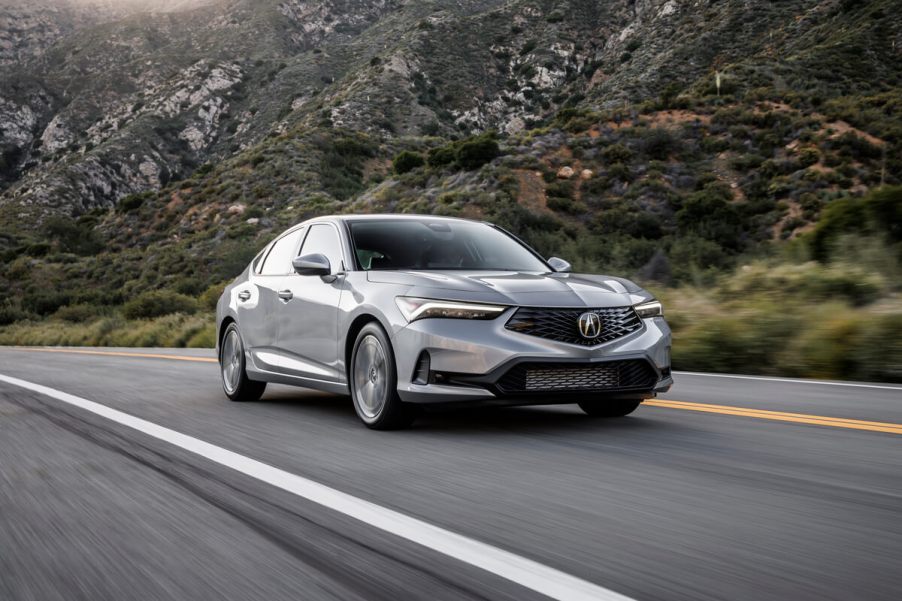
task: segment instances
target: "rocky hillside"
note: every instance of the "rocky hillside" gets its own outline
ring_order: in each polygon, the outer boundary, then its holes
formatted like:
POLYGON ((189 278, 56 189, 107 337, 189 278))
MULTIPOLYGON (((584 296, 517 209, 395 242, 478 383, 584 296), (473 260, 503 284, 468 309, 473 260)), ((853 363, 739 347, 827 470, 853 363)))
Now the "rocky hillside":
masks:
POLYGON ((10 315, 46 315, 71 302, 114 306, 133 293, 163 287, 194 295, 226 279, 280 228, 312 214, 351 210, 426 211, 489 217, 517 228, 543 251, 564 253, 582 267, 612 269, 668 283, 689 282, 775 248, 773 243, 806 235, 832 201, 899 181, 902 167, 902 15, 897 1, 629 0, 229 0, 126 2, 44 0, 5 6, 0 37, 10 59, 0 69, 0 269, 10 315))
POLYGON ((535 0, 406 1, 396 0, 169 0, 147 3, 58 0, 43 0, 4 7, 0 30, 6 54, 0 93, 0 204, 40 219, 49 213, 80 214, 97 207, 112 207, 127 194, 160 188, 191 174, 203 162, 223 159, 301 124, 309 128, 344 127, 388 137, 472 133, 491 128, 508 135, 538 126, 565 106, 601 109, 630 106, 667 92, 705 95, 715 88, 714 71, 720 72, 722 96, 763 89, 816 102, 845 94, 892 89, 897 85, 902 47, 898 7, 894 2, 718 1, 647 0, 543 2, 535 0))

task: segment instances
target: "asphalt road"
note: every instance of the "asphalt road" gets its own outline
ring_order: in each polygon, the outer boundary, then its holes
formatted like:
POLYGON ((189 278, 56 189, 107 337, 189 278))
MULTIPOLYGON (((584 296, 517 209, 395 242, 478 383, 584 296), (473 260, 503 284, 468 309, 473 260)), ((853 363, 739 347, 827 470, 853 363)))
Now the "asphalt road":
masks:
MULTIPOLYGON (((348 399, 273 385, 258 404, 232 404, 221 394, 216 363, 163 358, 0 349, 0 373, 87 399, 316 482, 614 592, 638 600, 893 600, 902 599, 902 387, 878 387, 680 374, 671 393, 621 420, 592 420, 570 406, 482 410, 425 415, 411 431, 377 433, 361 427, 348 399)), ((0 381, 0 599, 266 599, 387 599, 543 599, 542 595, 484 564, 480 554, 460 561, 104 417, 20 386, 0 381)), ((121 350, 125 352, 210 358, 210 351, 121 350)))

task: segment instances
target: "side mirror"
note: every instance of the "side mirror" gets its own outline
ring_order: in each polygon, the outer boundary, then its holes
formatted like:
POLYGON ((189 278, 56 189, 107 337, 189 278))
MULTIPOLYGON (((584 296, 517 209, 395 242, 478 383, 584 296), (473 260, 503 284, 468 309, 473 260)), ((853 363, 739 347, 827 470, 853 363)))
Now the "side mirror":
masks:
POLYGON ((563 273, 571 272, 571 267, 570 263, 560 258, 556 257, 552 257, 547 260, 548 265, 556 272, 565 272, 563 273))
POLYGON ((331 267, 327 257, 319 253, 301 256, 292 260, 292 265, 296 273, 300 275, 310 275, 327 276, 331 274, 331 267))

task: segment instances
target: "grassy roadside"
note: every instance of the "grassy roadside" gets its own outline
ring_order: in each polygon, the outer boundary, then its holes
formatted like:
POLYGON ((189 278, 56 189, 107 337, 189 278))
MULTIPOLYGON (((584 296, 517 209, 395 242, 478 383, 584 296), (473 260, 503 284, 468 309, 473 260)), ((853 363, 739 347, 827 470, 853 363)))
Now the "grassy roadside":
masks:
MULTIPOLYGON (((852 268, 825 268, 815 264, 775 267, 752 265, 723 281, 713 294, 710 289, 689 287, 655 290, 664 303, 666 315, 674 331, 673 366, 681 370, 892 382, 902 382, 902 299, 881 293, 882 280, 864 276, 852 268)), ((57 318, 35 321, 21 321, 0 328, 0 345, 15 345, 211 347, 215 344, 214 316, 206 311, 192 314, 181 313, 131 320, 119 314, 92 317, 76 323, 57 318)))
POLYGON ((92 318, 80 323, 71 323, 56 319, 33 321, 22 321, 0 328, 0 345, 95 346, 150 347, 174 347, 207 348, 215 346, 215 330, 213 314, 199 314, 174 314, 148 319, 127 319, 119 315, 92 318))

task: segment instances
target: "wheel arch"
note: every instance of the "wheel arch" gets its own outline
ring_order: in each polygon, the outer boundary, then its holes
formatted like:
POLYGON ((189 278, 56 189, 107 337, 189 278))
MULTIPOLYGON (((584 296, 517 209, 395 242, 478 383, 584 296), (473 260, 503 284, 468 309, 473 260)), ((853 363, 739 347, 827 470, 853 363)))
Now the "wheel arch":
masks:
POLYGON ((224 334, 229 324, 236 322, 236 319, 230 315, 226 315, 219 324, 217 333, 216 342, 216 349, 217 359, 219 359, 224 334))
MULTIPOLYGON (((350 380, 350 373, 351 355, 353 351, 354 344, 361 330, 369 323, 377 323, 385 332, 389 339, 391 330, 373 313, 365 312, 355 316, 348 328, 344 346, 344 358, 345 376, 350 380)), ((390 352, 394 353, 393 348, 390 352)))

